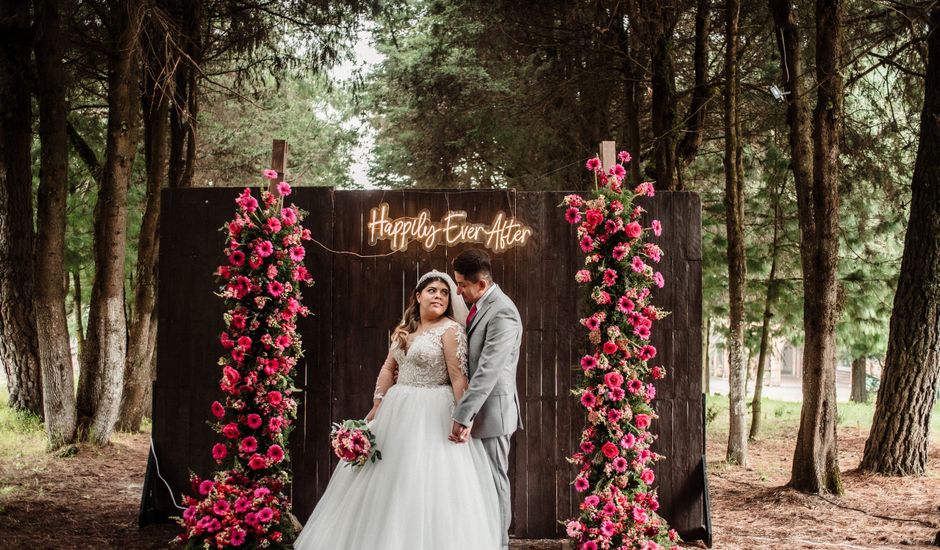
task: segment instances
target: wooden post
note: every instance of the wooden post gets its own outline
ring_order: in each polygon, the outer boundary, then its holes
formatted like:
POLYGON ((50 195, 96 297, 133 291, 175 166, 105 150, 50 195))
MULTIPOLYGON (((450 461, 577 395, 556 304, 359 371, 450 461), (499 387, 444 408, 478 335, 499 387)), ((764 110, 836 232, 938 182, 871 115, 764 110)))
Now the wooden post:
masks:
POLYGON ((272 147, 272 159, 271 168, 278 173, 278 178, 271 181, 269 185, 269 191, 276 196, 279 196, 277 189, 277 183, 285 180, 286 176, 288 145, 286 140, 280 139, 274 139, 272 147))
POLYGON ((605 173, 617 162, 615 141, 602 141, 600 144, 600 159, 602 163, 602 167, 605 173))

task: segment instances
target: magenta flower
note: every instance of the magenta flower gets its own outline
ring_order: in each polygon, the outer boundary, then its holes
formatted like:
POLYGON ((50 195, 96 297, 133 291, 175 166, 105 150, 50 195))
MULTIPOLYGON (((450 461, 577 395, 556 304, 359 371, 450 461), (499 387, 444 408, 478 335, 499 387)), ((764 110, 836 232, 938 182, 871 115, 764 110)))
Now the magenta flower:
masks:
POLYGON ((582 477, 577 477, 574 483, 575 490, 579 492, 583 492, 587 490, 590 485, 588 480, 582 477))
POLYGON ((290 256, 291 260, 298 262, 304 259, 305 253, 305 249, 301 246, 297 246, 290 249, 290 256))
POLYGON ((586 253, 591 251, 593 248, 594 242, 590 235, 586 235, 581 239, 580 244, 581 250, 586 253))
POLYGON ((200 483, 199 488, 199 493, 203 495, 208 495, 214 487, 214 482, 210 480, 205 480, 200 483))
POLYGON ((626 172, 624 168, 621 164, 614 164, 610 170, 610 174, 618 178, 623 178, 626 172))
POLYGON ((265 178, 272 179, 277 179, 278 175, 277 171, 276 171, 272 169, 265 169, 262 173, 265 178))
POLYGON ((283 460, 285 455, 284 451, 282 447, 278 445, 272 445, 267 452, 267 457, 274 463, 278 463, 283 460))
POLYGON ((585 165, 587 170, 591 171, 595 171, 600 169, 602 165, 600 159, 595 156, 595 157, 588 159, 585 165))
POLYGON ((245 260, 245 254, 239 250, 235 250, 229 255, 228 259, 230 264, 237 267, 243 265, 245 260))
POLYGON ((581 219, 581 214, 579 208, 571 207, 566 210, 565 216, 566 220, 570 224, 574 225, 580 223, 581 219))
POLYGON ((634 221, 629 223, 624 226, 624 231, 627 236, 632 239, 639 237, 642 233, 642 227, 639 223, 634 221))
POLYGON ((225 410, 221 403, 217 401, 213 401, 211 405, 211 409, 212 413, 216 418, 221 419, 225 414, 225 410))
POLYGON ((264 458, 259 454, 255 453, 250 457, 249 462, 249 468, 253 470, 259 470, 268 466, 264 458))
POLYGON ((268 232, 272 233, 276 233, 280 231, 282 227, 280 222, 278 218, 274 218, 272 217, 267 220, 266 224, 266 228, 268 232))
POLYGON ((588 409, 592 409, 596 404, 596 397, 591 391, 587 391, 582 394, 581 399, 581 403, 584 407, 588 409))
POLYGON ((274 516, 273 510, 269 507, 265 507, 258 511, 258 519, 262 522, 268 522, 272 520, 274 516))
POLYGON ((621 162, 626 163, 630 162, 632 158, 630 153, 627 150, 623 150, 618 153, 618 157, 621 162))
POLYGON ((290 185, 286 181, 282 181, 276 186, 279 196, 287 196, 291 194, 292 190, 290 185))
POLYGON ((642 414, 637 414, 634 418, 636 426, 640 429, 645 429, 649 427, 651 421, 651 417, 649 415, 640 413, 642 414))
POLYGON ((220 443, 216 443, 212 448, 212 456, 217 462, 221 462, 227 455, 227 448, 224 444, 220 443))
POLYGON ((259 428, 262 424, 262 420, 259 414, 252 413, 248 415, 246 419, 246 423, 250 429, 255 429, 259 428))
POLYGON ((281 221, 287 226, 293 226, 297 222, 297 218, 296 213, 292 208, 285 208, 281 210, 281 221))
POLYGON ((280 282, 276 281, 270 281, 267 285, 267 290, 270 295, 275 298, 280 297, 284 290, 284 286, 280 282))
POLYGON ((662 226, 660 221, 658 220, 653 220, 651 223, 651 227, 653 232, 655 236, 660 236, 662 232, 662 226))
POLYGON ((274 249, 273 245, 270 241, 266 240, 259 243, 255 246, 255 251, 258 256, 262 258, 268 257, 273 253, 274 249))
POLYGON ((247 453, 252 453, 256 450, 258 446, 256 438, 249 436, 241 440, 239 448, 240 452, 247 453))

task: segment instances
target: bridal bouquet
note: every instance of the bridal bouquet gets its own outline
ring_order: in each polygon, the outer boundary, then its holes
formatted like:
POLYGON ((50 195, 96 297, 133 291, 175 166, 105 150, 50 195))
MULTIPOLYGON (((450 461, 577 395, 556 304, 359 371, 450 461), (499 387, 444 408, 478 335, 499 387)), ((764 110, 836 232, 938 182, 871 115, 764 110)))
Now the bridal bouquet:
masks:
POLYGON ((381 459, 381 453, 376 447, 375 437, 364 420, 346 420, 341 423, 334 423, 331 433, 331 444, 336 456, 347 463, 347 465, 360 467, 369 461, 374 462, 381 459))

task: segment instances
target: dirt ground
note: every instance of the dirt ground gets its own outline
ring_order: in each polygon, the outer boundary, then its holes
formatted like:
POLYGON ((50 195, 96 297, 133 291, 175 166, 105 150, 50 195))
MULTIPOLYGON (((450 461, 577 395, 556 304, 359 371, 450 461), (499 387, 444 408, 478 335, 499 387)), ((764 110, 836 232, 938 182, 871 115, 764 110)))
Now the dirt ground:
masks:
MULTIPOLYGON (((714 436, 708 447, 714 547, 719 549, 798 548, 892 549, 929 548, 940 525, 940 450, 931 449, 929 476, 918 479, 878 478, 846 469, 844 473, 845 497, 806 496, 781 487, 788 479, 793 442, 779 437, 751 445, 751 466, 745 469, 722 464, 724 442, 714 436)), ((83 446, 76 456, 63 459, 44 454, 0 464, 0 548, 92 548, 149 549, 164 548, 177 531, 173 525, 161 525, 138 529, 136 522, 149 442, 147 434, 116 436, 112 445, 103 450, 83 446)), ((866 435, 859 429, 845 428, 840 429, 840 464, 847 469, 858 464, 866 435)), ((512 550, 562 548, 557 541, 514 541, 512 550)))

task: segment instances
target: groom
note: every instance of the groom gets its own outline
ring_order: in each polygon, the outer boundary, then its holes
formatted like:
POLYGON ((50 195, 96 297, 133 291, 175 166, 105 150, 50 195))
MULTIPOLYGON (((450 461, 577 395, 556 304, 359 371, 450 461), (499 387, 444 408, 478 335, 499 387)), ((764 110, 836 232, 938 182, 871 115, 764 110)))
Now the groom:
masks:
POLYGON ((471 308, 467 320, 469 386, 453 413, 453 428, 450 440, 459 443, 466 442, 471 435, 482 442, 490 462, 498 495, 502 525, 502 548, 508 549, 508 530, 512 517, 508 472, 511 434, 522 427, 519 403, 516 387, 516 371, 522 335, 522 322, 516 306, 492 280, 490 256, 481 249, 469 249, 458 255, 453 261, 457 291, 471 308))

